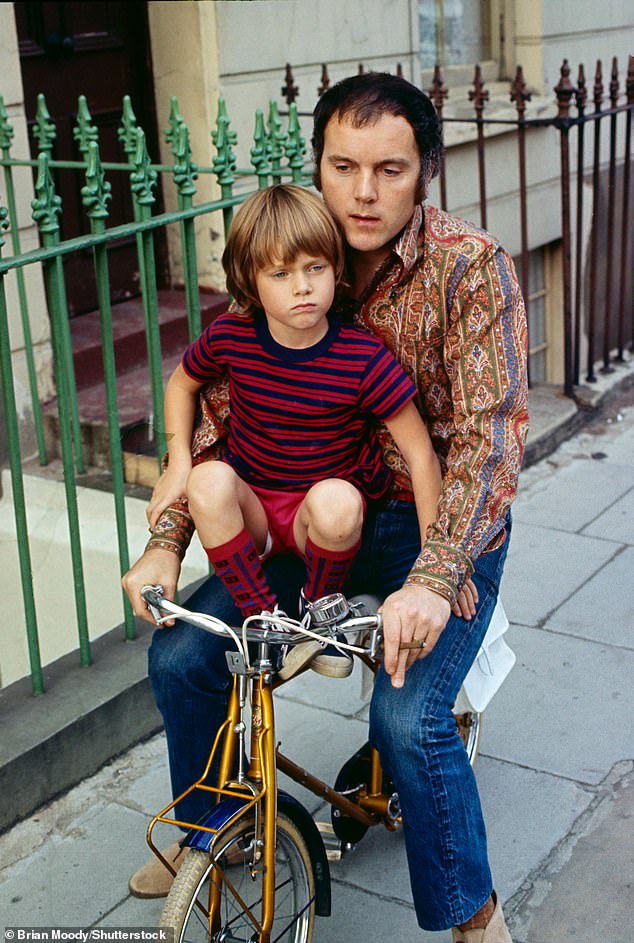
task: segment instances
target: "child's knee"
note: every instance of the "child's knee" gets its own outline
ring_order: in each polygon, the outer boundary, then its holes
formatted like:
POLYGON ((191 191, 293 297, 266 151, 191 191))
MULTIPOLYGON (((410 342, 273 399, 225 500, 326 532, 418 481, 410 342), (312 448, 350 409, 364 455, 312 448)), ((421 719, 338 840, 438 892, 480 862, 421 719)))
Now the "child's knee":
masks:
POLYGON ((340 479, 328 479, 313 485, 306 497, 306 506, 309 517, 314 526, 321 532, 341 539, 360 534, 363 525, 364 511, 364 504, 360 493, 356 487, 348 482, 340 479))
POLYGON ((203 501, 208 508, 210 500, 217 502, 222 502, 229 499, 235 495, 238 481, 236 474, 230 466, 220 461, 212 461, 202 463, 192 468, 188 477, 186 485, 186 492, 189 503, 203 501))

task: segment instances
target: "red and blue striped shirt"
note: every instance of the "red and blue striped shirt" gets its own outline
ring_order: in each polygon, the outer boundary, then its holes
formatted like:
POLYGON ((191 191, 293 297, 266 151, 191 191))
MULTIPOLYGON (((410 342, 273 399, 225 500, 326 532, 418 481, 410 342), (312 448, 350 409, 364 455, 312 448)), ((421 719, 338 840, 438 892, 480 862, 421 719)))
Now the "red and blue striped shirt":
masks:
POLYGON ((373 422, 392 418, 413 398, 417 390, 387 348, 375 336, 331 317, 326 335, 315 345, 301 350, 283 347, 272 338, 263 312, 248 319, 229 313, 219 316, 186 351, 181 362, 187 375, 204 384, 226 373, 229 378, 230 400, 230 426, 226 459, 245 483, 271 489, 304 491, 320 480, 335 477, 353 482, 369 498, 378 498, 388 489, 392 476, 384 463, 373 422))

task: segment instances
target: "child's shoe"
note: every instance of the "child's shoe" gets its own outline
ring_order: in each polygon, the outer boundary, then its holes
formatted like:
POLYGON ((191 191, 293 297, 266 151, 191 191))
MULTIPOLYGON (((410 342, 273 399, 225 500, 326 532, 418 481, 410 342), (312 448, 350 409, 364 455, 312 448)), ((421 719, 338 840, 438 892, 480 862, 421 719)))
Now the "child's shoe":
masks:
MULTIPOLYGON (((309 666, 311 670, 323 676, 334 678, 344 678, 349 676, 353 669, 353 659, 351 653, 346 650, 337 648, 332 642, 324 646, 317 642, 318 648, 309 666)), ((303 590, 301 590, 299 604, 300 618, 310 609, 310 602, 305 598, 303 590)), ((343 633, 337 633, 337 639, 345 644, 347 640, 343 633)))
MULTIPOLYGON (((271 657, 276 672, 279 678, 284 681, 288 680, 309 666, 315 656, 323 650, 321 643, 311 638, 292 646, 288 645, 278 645, 272 646, 271 657)), ((286 612, 276 607, 271 614, 283 619, 287 618, 286 612)), ((256 621, 253 625, 265 629, 272 625, 263 619, 260 627, 256 621)), ((282 628, 276 626, 278 632, 282 628)))

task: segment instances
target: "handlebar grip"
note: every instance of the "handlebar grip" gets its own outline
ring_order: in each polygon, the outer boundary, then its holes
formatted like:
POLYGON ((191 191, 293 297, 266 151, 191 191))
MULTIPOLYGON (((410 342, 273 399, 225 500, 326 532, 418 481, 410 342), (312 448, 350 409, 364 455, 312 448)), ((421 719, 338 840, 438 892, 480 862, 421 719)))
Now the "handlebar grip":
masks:
POLYGON ((159 584, 155 585, 146 585, 141 588, 141 595, 148 607, 148 608, 157 624, 162 617, 161 609, 163 601, 164 589, 162 585, 159 584))

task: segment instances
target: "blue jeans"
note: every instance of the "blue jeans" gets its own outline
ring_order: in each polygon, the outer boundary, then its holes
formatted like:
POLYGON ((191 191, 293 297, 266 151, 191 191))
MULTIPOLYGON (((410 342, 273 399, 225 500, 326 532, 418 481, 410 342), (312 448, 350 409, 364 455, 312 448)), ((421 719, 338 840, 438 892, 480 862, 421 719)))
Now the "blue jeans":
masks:
MULTIPOLYGON (((370 712, 370 740, 378 747, 382 763, 399 793, 413 896, 419 925, 425 930, 440 930, 465 922, 487 901, 492 888, 483 818, 475 780, 451 712, 455 698, 481 644, 494 608, 508 545, 510 521, 503 547, 478 559, 473 577, 480 599, 475 617, 469 623, 452 616, 433 651, 408 669, 404 688, 394 689, 382 668, 377 677, 370 712)), ((202 774, 218 726, 225 718, 231 683, 224 656, 227 642, 194 627, 179 622, 173 627, 156 630, 149 653, 149 677, 166 730, 173 795, 178 796, 202 774)), ((401 586, 419 550, 420 539, 414 506, 405 502, 390 502, 385 506, 368 508, 362 545, 345 591, 351 595, 369 590, 383 597, 401 586)), ((304 580, 304 565, 297 557, 272 557, 264 563, 268 578, 283 610, 296 615, 299 590, 304 580)), ((241 621, 227 591, 215 577, 204 582, 188 601, 187 608, 208 611, 233 625, 241 621)), ((177 807, 178 814, 193 822, 206 812, 205 796, 197 791, 177 807)))

